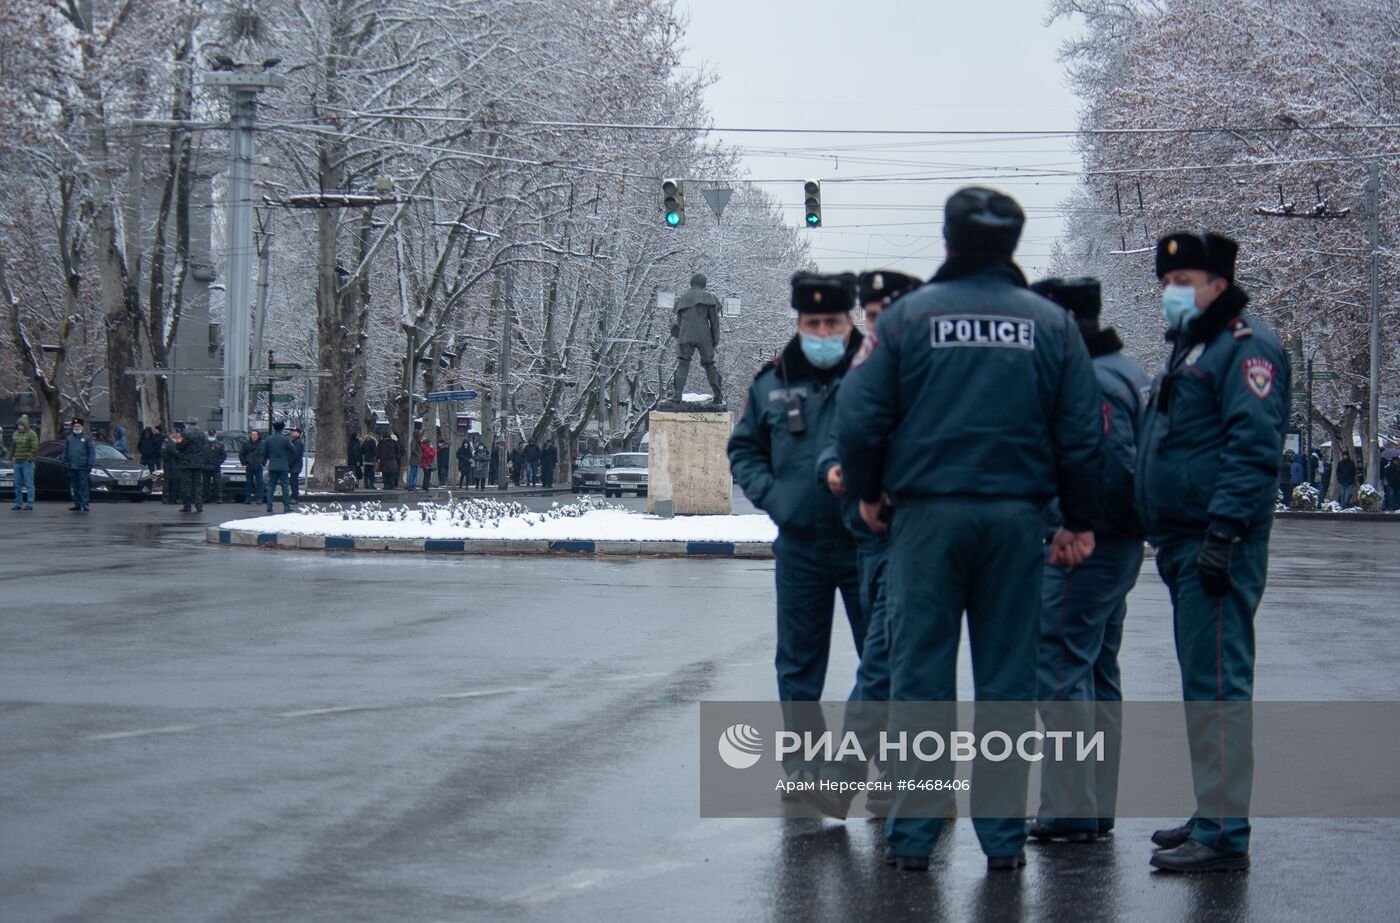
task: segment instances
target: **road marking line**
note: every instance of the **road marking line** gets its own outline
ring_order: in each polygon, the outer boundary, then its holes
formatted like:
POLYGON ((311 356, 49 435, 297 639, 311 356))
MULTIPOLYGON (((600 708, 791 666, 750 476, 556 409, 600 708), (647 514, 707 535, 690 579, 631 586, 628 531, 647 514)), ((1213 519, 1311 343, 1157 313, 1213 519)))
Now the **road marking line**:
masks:
POLYGON ((187 724, 129 731, 90 735, 83 739, 90 741, 107 741, 163 734, 173 734, 197 729, 200 725, 187 724))
POLYGON ((333 714, 376 709, 382 707, 375 705, 360 705, 358 706, 345 706, 309 709, 291 711, 276 714, 277 717, 291 718, 333 714))
POLYGON ((508 688, 490 689, 455 693, 441 694, 434 697, 437 699, 463 699, 503 695, 520 692, 531 691, 526 687, 512 687, 508 688))
POLYGON ((602 678, 603 681, 614 682, 618 682, 642 679, 649 679, 668 676, 672 674, 664 671, 659 672, 651 672, 611 676, 602 678))

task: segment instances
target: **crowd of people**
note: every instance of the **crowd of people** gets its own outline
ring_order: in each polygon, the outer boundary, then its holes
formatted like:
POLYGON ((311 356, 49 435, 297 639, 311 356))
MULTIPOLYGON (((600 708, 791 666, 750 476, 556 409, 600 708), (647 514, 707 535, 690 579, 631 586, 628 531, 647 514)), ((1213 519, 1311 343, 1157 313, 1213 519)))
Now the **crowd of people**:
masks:
POLYGON ((454 448, 440 431, 434 440, 424 434, 421 427, 416 427, 407 447, 392 431, 378 438, 373 434, 352 434, 346 443, 346 463, 356 480, 368 489, 397 490, 402 476, 407 491, 431 490, 435 474, 438 487, 485 490, 489 484, 498 484, 502 460, 507 466, 507 482, 516 486, 552 488, 560 458, 559 452, 552 439, 546 439, 542 444, 532 440, 517 440, 507 452, 498 438, 488 447, 478 434, 466 434, 454 448))
MULTIPOLYGON (((1360 453, 1354 458, 1350 451, 1344 451, 1336 464, 1332 466, 1321 452, 1306 453, 1289 450, 1283 454, 1280 464, 1279 488, 1282 500, 1288 503, 1297 487, 1308 483, 1317 493, 1317 504, 1321 505, 1328 496, 1335 480, 1337 501, 1343 509, 1354 508, 1357 504, 1360 485, 1368 483, 1364 453, 1360 453)), ((1391 448, 1384 451, 1381 458, 1380 479, 1382 491, 1382 509, 1389 511, 1400 511, 1400 449, 1391 448)))

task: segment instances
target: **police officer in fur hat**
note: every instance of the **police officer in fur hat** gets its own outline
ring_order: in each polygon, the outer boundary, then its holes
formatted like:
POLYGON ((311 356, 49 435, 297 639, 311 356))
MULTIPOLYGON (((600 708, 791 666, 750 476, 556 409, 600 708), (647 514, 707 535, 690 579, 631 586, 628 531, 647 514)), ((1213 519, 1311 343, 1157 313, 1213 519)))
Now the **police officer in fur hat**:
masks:
MULTIPOLYGON (((843 524, 837 499, 817 483, 814 472, 835 414, 837 386, 863 342, 850 317, 856 301, 855 276, 799 273, 792 279, 792 305, 796 312, 796 334, 774 358, 760 369, 748 391, 746 406, 728 444, 732 473, 750 501, 772 518, 780 530, 773 548, 776 562, 778 692, 789 731, 821 733, 825 728, 818 704, 824 687, 836 597, 840 592, 857 652, 862 649, 867 629, 861 598, 854 541, 843 524)), ((816 771, 796 753, 784 762, 789 778, 816 771)))
MULTIPOLYGON (((1089 843, 1112 830, 1117 789, 1122 698, 1118 662, 1128 593, 1136 583, 1144 556, 1142 528, 1135 504, 1133 484, 1137 445, 1151 381, 1141 367, 1122 352, 1123 343, 1114 329, 1100 327, 1101 287, 1097 278, 1049 279, 1035 283, 1031 289, 1071 313, 1087 346, 1101 393, 1104 440, 1101 460, 1106 500, 1103 513, 1094 523, 1095 551, 1075 569, 1047 563, 1044 576, 1037 696, 1046 725, 1066 730, 1083 722, 1086 732, 1104 731, 1106 759, 1092 764, 1042 763, 1041 809, 1028 834, 1035 839, 1089 843)), ((1059 526, 1058 506, 1052 505, 1052 525, 1059 526)))
MULTIPOLYGON (((890 625, 893 703, 956 701, 957 655, 964 614, 968 627, 977 699, 1016 703, 1034 702, 1044 554, 1041 509, 1058 494, 1064 521, 1051 546, 1052 561, 1074 567, 1094 552, 1093 526, 1101 504, 1099 455, 1102 425, 1100 395, 1087 351, 1070 314, 1031 292, 1012 258, 1025 218, 1014 199, 986 188, 967 188, 954 193, 945 206, 946 261, 929 284, 889 305, 876 324, 874 346, 838 395, 838 440, 847 488, 855 493, 868 526, 882 532, 881 500, 892 500, 890 625)), ((1022 805, 1003 818, 975 817, 973 823, 991 870, 1013 870, 1024 865, 1026 762, 975 763, 972 784, 975 793, 984 782, 1021 793, 1022 805)), ((924 870, 943 826, 947 799, 898 790, 887 828, 891 864, 911 871, 924 870)), ((916 784, 947 781, 952 765, 909 761, 894 768, 899 778, 916 784)), ((1009 708, 1000 729, 1012 735, 1034 726, 1033 704, 1009 708)), ((913 736, 925 729, 905 713, 891 711, 890 733, 913 736)))
POLYGON ((1136 469, 1137 500, 1149 540, 1156 548, 1156 566, 1172 597, 1174 633, 1187 714, 1197 809, 1183 826, 1154 832, 1153 866, 1176 873, 1247 869, 1250 826, 1246 816, 1252 776, 1252 723, 1248 707, 1228 704, 1253 700, 1254 617, 1264 589, 1280 457, 1289 414, 1291 375, 1288 357, 1272 329, 1246 311, 1249 297, 1235 282, 1236 242, 1214 233, 1175 233, 1158 241, 1155 269, 1162 286, 1162 309, 1172 350, 1165 372, 1156 379, 1146 415, 1136 469))

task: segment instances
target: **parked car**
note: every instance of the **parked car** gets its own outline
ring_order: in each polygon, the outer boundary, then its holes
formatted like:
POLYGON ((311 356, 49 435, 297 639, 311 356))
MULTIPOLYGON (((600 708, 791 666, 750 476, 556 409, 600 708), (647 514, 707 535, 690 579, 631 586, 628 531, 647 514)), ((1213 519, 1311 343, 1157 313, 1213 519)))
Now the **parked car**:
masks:
POLYGON ((608 456, 598 455, 587 455, 578 460, 572 472, 571 487, 574 492, 584 493, 605 488, 605 476, 610 460, 608 456))
MULTIPOLYGON (((151 495, 154 479, 150 471, 138 461, 130 458, 107 442, 95 442, 97 458, 90 474, 90 499, 128 499, 135 503, 143 501, 151 495)), ((70 498, 67 472, 60 459, 63 446, 62 441, 48 441, 40 444, 35 460, 34 478, 36 496, 42 500, 65 500, 70 498)), ((8 461, 0 465, 0 497, 13 497, 13 465, 8 461)))
POLYGON ((621 497, 625 491, 634 491, 638 497, 646 496, 648 488, 649 462, 647 453, 620 453, 613 456, 605 475, 604 492, 607 497, 621 497))
POLYGON ((248 437, 244 431, 225 431, 217 434, 217 438, 224 444, 227 454, 220 471, 220 489, 224 502, 242 502, 246 484, 246 471, 239 459, 239 451, 246 442, 248 437))

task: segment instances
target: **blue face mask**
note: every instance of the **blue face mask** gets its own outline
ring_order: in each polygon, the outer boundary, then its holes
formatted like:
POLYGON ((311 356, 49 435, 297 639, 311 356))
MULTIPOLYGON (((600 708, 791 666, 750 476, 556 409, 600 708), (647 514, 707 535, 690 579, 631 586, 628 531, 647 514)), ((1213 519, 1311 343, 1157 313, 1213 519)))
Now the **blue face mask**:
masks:
POLYGON ((1188 286, 1169 285, 1164 288, 1162 298, 1162 314, 1170 328, 1183 332, 1191 321, 1201 313, 1196 305, 1196 291, 1194 287, 1188 286))
POLYGON ((800 339, 802 352, 809 362, 818 369, 831 369, 840 363, 846 352, 845 335, 836 335, 828 337, 823 337, 802 333, 800 339))

